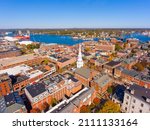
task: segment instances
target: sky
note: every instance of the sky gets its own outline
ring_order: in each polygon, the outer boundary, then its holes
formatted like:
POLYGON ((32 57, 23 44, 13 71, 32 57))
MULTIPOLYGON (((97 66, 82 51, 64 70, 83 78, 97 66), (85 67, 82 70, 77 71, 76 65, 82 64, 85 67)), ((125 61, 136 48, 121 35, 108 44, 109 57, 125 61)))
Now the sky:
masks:
POLYGON ((150 28, 150 0, 0 0, 0 29, 13 28, 150 28))

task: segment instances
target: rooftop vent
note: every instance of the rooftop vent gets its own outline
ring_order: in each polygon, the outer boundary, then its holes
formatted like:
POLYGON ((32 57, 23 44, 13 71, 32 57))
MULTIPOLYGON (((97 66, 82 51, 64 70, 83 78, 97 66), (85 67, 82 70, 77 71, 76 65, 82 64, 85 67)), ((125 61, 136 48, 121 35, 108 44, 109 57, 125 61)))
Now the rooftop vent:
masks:
POLYGON ((150 103, 150 98, 146 98, 146 102, 150 103))

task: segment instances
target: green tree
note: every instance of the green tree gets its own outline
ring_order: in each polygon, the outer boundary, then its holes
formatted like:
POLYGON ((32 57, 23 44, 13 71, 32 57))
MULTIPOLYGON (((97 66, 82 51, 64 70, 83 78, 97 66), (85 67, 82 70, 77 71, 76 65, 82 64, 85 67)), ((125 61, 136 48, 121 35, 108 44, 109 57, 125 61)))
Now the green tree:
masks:
POLYGON ((110 100, 106 101, 102 108, 102 110, 101 108, 99 112, 102 113, 119 113, 120 111, 120 106, 119 105, 115 103, 110 100))
POLYGON ((122 49, 122 47, 118 44, 115 45, 115 50, 118 51, 122 49))
POLYGON ((113 94, 113 87, 112 86, 108 88, 107 91, 109 94, 113 94))
POLYGON ((50 60, 46 59, 42 61, 41 64, 48 65, 49 61, 50 60))
POLYGON ((56 98, 52 98, 51 103, 51 104, 53 108, 56 104, 57 106, 58 100, 57 102, 56 98))

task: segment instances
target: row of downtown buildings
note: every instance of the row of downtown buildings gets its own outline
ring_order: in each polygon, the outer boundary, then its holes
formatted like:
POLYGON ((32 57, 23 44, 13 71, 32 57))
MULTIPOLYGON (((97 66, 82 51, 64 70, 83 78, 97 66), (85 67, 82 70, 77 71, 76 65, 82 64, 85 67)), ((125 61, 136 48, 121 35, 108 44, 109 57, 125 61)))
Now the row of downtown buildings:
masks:
MULTIPOLYGON (((76 69, 75 76, 74 74, 75 77, 70 76, 66 76, 70 74, 58 75, 56 75, 56 79, 48 76, 47 78, 49 78, 48 81, 44 81, 38 84, 34 84, 30 86, 25 88, 25 92, 27 96, 30 101, 33 108, 40 108, 42 111, 43 104, 45 104, 45 102, 50 103, 53 98, 57 99, 58 100, 62 100, 65 98, 64 95, 68 96, 66 97, 71 97, 78 92, 83 89, 82 84, 89 87, 90 86, 94 87, 96 91, 92 94, 91 98, 86 98, 89 100, 82 102, 81 98, 80 100, 79 100, 82 105, 86 105, 90 103, 95 98, 97 90, 100 93, 105 93, 108 87, 112 85, 113 81, 108 75, 100 75, 95 71, 90 71, 92 70, 85 68, 81 68, 83 69, 76 69), (53 80, 57 81, 58 79, 58 82, 53 83, 53 80), (51 81, 49 84, 46 82, 51 81), (64 77, 69 77, 67 78, 64 77), (40 89, 43 88, 42 90, 40 89), (49 88, 54 88, 52 89, 49 88)), ((135 74, 130 70, 124 69, 120 67, 120 63, 118 62, 109 62, 104 66, 104 70, 110 75, 113 75, 118 77, 122 77, 123 81, 129 82, 130 80, 136 78, 131 76, 135 74)), ((10 79, 7 74, 3 76, 5 80, 1 80, 1 86, 3 86, 3 88, 7 88, 11 83, 10 79)), ((81 105, 78 105, 78 107, 71 102, 69 106, 66 103, 66 108, 71 107, 70 112, 76 112, 74 111, 79 112, 81 105)), ((142 86, 148 87, 149 81, 147 80, 148 81, 143 84, 138 84, 142 86)), ((21 87, 23 83, 26 87, 26 81, 24 81, 18 84, 21 87)), ((23 105, 22 105, 20 110, 15 111, 17 112, 21 112, 23 108, 24 111, 25 109, 23 105)), ((69 111, 64 108, 62 109, 63 111, 61 112, 65 112, 65 111, 69 112, 69 111)), ((42 77, 37 77, 34 81, 40 78, 42 77)), ((90 94, 86 95, 84 95, 88 97, 90 94)), ((10 91, 6 92, 10 94, 10 91)), ((57 110, 58 112, 57 108, 54 112, 57 110)), ((137 83, 139 82, 134 82, 137 83)), ((10 98, 5 98, 8 99, 10 98)))
MULTIPOLYGON (((64 74, 63 75, 59 74, 55 76, 49 77, 49 75, 56 71, 56 67, 51 67, 51 68, 46 74, 44 79, 41 78, 45 75, 42 73, 36 73, 38 74, 33 73, 34 77, 30 74, 33 70, 33 68, 27 65, 31 65, 31 63, 36 62, 36 63, 40 62, 45 59, 37 58, 38 57, 31 59, 33 58, 28 58, 28 62, 26 59, 22 58, 21 62, 17 63, 15 62, 19 60, 13 61, 16 63, 10 66, 10 65, 6 67, 2 70, 0 71, 1 73, 0 86, 1 87, 0 92, 2 98, 0 99, 2 105, 1 106, 5 113, 6 112, 26 112, 23 103, 20 97, 20 102, 14 101, 16 100, 15 96, 19 97, 18 93, 19 94, 22 95, 25 91, 25 93, 29 100, 33 109, 39 108, 37 109, 43 110, 43 106, 45 103, 50 104, 51 100, 55 99, 59 101, 65 99, 64 95, 67 97, 71 97, 77 93, 78 92, 85 88, 89 88, 88 95, 84 94, 81 95, 86 95, 85 96, 83 100, 83 96, 82 96, 83 102, 81 99, 80 102, 83 105, 91 104, 96 95, 96 92, 91 90, 89 87, 92 79, 98 74, 94 71, 89 70, 91 69, 80 68, 82 69, 77 69, 76 72, 74 76, 68 73, 64 74), (19 75, 17 74, 21 75, 19 77, 17 76, 17 80, 14 85, 13 83, 12 85, 12 78, 10 78, 11 75, 19 75), (37 83, 30 85, 30 84, 35 82, 40 79, 42 80, 37 83), (11 110, 10 107, 14 107, 11 110), (30 75, 32 77, 27 77, 30 75), (11 100, 9 99, 13 99, 13 101, 11 100)), ((79 105, 78 109, 78 113, 79 112, 81 105, 79 105)), ((106 89, 104 90, 98 90, 101 91, 105 91, 106 89)), ((66 65, 66 60, 65 63, 66 65)), ((107 83, 106 86, 107 88, 107 83)))
MULTIPOLYGON (((45 74, 40 74, 33 78, 29 77, 30 78, 24 77, 20 77, 18 84, 13 85, 13 91, 25 90, 25 93, 29 100, 33 109, 37 109, 43 110, 45 104, 50 104, 52 99, 55 99, 59 101, 64 100, 67 98, 71 98, 75 96, 75 98, 66 104, 62 105, 66 107, 59 106, 54 112, 79 112, 82 105, 86 105, 91 103, 96 96, 96 93, 105 93, 108 87, 112 85, 113 79, 109 76, 121 77, 122 81, 128 83, 132 82, 145 87, 149 88, 150 83, 148 78, 130 69, 136 63, 136 59, 126 64, 120 62, 114 61, 109 62, 102 64, 99 63, 99 65, 106 73, 110 75, 110 76, 104 74, 100 74, 87 68, 76 69, 74 76, 70 74, 66 73, 62 74, 58 74, 54 76, 47 76, 43 79, 41 79, 45 74), (32 85, 28 84, 33 83, 41 78, 39 82, 32 85), (88 89, 80 94, 78 93, 85 89, 88 89), (123 68, 119 66, 125 67, 123 68)), ((9 90, 11 86, 11 80, 7 74, 0 80, 0 86, 2 86, 0 90, 2 95, 7 95, 0 99, 1 103, 7 102, 7 104, 3 106, 3 110, 5 107, 10 109, 4 111, 6 112, 26 112, 24 105, 23 106, 20 98, 15 101, 16 97, 20 97, 16 93, 8 95, 7 94, 11 93, 11 89, 9 90), (20 107, 22 109, 16 109, 20 107), (10 96, 12 100, 14 101, 10 100, 10 96), (9 111, 14 110, 15 111, 9 111)), ((11 61, 1 61, 1 69, 7 69, 22 65, 23 64, 31 65, 34 63, 38 63, 48 58, 36 56, 31 56, 20 56, 19 60, 15 57, 12 65, 11 61)), ((65 58, 52 56, 50 58, 52 62, 54 62, 60 68, 67 66, 76 62, 76 57, 70 58, 63 57, 65 58)), ((133 112, 128 110, 128 106, 124 107, 125 112, 133 112)), ((56 68, 48 71, 45 75, 48 74, 53 70, 55 73, 56 68)), ((145 101, 148 103, 148 93, 145 101)), ((124 103, 123 101, 123 106, 130 103, 124 103)), ((130 94, 134 95, 133 90, 130 94)), ((141 108, 140 110, 134 112, 141 112, 141 108)), ((29 70, 28 74, 31 72, 29 70)))

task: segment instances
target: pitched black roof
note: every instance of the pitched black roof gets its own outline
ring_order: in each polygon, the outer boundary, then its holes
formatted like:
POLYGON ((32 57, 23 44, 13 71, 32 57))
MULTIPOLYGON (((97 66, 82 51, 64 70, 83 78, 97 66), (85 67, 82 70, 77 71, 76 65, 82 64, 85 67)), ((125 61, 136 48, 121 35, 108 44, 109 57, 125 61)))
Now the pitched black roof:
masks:
POLYGON ((67 58, 63 58, 59 60, 59 62, 63 62, 61 63, 68 61, 70 59, 67 58))
POLYGON ((113 97, 117 98, 119 101, 123 102, 124 97, 124 93, 126 88, 124 85, 117 85, 115 89, 113 97))
MULTIPOLYGON (((150 89, 144 87, 134 84, 132 85, 131 85, 129 89, 126 90, 126 92, 131 94, 131 91, 134 90, 134 92, 133 96, 134 96, 142 101, 146 102, 146 99, 149 98, 150 100, 150 89)), ((149 104, 150 104, 150 103, 149 102, 149 104)))
POLYGON ((13 85, 19 83, 28 79, 29 79, 29 77, 25 75, 20 75, 18 76, 10 76, 11 80, 12 78, 12 83, 13 85))
POLYGON ((120 61, 111 61, 106 64, 107 65, 112 67, 117 65, 121 63, 120 61))

